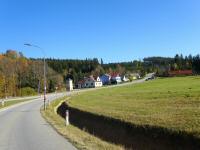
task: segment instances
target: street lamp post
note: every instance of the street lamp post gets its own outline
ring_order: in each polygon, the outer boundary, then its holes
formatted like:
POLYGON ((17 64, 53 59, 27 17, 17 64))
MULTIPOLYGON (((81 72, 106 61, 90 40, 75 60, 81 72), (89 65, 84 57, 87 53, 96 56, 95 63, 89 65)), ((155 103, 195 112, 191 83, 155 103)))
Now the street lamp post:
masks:
POLYGON ((45 53, 43 49, 40 47, 36 45, 32 45, 32 44, 27 43, 25 44, 24 45, 37 48, 41 50, 44 56, 43 58, 44 68, 43 67, 44 71, 44 75, 43 73, 44 77, 44 110, 46 110, 46 64, 45 66, 46 62, 45 57, 45 53))

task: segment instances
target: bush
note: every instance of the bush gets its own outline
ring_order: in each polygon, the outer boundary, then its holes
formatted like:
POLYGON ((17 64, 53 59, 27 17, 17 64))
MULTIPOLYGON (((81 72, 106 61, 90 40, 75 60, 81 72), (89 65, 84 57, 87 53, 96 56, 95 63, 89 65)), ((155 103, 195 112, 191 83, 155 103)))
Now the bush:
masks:
POLYGON ((21 91, 22 96, 27 96, 36 95, 37 93, 34 89, 29 87, 24 87, 26 88, 22 88, 21 91))

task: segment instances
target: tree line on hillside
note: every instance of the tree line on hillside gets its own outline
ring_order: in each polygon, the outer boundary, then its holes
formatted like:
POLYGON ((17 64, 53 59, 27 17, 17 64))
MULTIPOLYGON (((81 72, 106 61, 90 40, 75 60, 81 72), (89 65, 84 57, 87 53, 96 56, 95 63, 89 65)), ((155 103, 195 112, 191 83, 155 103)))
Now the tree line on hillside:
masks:
MULTIPOLYGON (((191 55, 183 57, 183 55, 177 55, 173 58, 163 57, 149 57, 142 60, 136 60, 128 62, 112 63, 104 63, 102 58, 99 62, 98 58, 81 60, 75 59, 58 59, 48 58, 46 59, 47 77, 47 88, 48 92, 54 92, 57 86, 60 89, 65 88, 65 84, 67 79, 69 78, 73 79, 73 82, 76 83, 80 80, 91 75, 96 76, 100 76, 106 73, 111 74, 120 73, 118 74, 125 75, 133 73, 139 73, 142 77, 147 73, 156 72, 158 76, 168 76, 168 71, 179 70, 193 70, 193 74, 200 74, 200 55, 193 56, 191 55)), ((9 50, 5 52, 7 53, 0 54, 0 97, 13 96, 29 95, 38 92, 42 92, 44 87, 43 83, 44 79, 43 74, 43 59, 28 59, 21 53, 13 50, 9 50)))
MULTIPOLYGON (((38 92, 42 92, 44 88, 43 89, 44 85, 43 83, 44 79, 43 74, 43 62, 41 61, 35 61, 28 59, 27 58, 23 56, 23 54, 19 52, 19 53, 13 50, 7 50, 5 54, 0 54, 0 97, 3 98, 11 96, 22 96, 35 94, 38 92)), ((50 67, 46 66, 47 70, 47 86, 48 92, 54 91, 56 85, 57 86, 61 86, 63 83, 63 79, 61 75, 60 75, 52 69, 50 67)))
POLYGON ((192 70, 193 72, 193 74, 199 74, 200 72, 200 57, 199 55, 193 56, 191 55, 183 57, 183 56, 181 53, 180 55, 176 54, 174 58, 160 57, 152 57, 144 58, 144 62, 143 60, 144 65, 148 66, 148 70, 152 70, 158 74, 156 75, 163 76, 168 76, 169 71, 186 70, 192 70))
POLYGON ((74 79, 72 80, 76 83, 80 80, 81 80, 85 77, 87 77, 91 75, 96 76, 100 76, 106 73, 111 74, 118 73, 122 75, 127 73, 136 72, 140 72, 141 74, 145 74, 145 70, 144 72, 142 65, 142 62, 138 61, 123 63, 116 63, 104 64, 102 58, 100 61, 96 58, 92 59, 88 59, 82 60, 75 59, 77 60, 59 59, 47 59, 48 66, 63 75, 64 80, 66 80, 69 78, 74 79))
POLYGON ((47 62, 49 66, 61 74, 62 74, 65 80, 69 78, 73 79, 75 83, 84 78, 91 75, 96 76, 100 76, 105 73, 111 74, 116 73, 123 75, 131 73, 138 73, 142 76, 143 76, 147 73, 154 72, 156 72, 158 76, 168 76, 168 72, 170 71, 177 70, 190 70, 192 69, 194 74, 199 74, 200 72, 200 57, 199 55, 193 56, 191 55, 183 57, 182 53, 181 55, 176 54, 174 58, 164 57, 152 57, 144 58, 143 61, 139 60, 136 60, 128 62, 112 63, 104 64, 102 58, 100 61, 96 58, 92 59, 79 60, 61 59, 47 59, 47 62))

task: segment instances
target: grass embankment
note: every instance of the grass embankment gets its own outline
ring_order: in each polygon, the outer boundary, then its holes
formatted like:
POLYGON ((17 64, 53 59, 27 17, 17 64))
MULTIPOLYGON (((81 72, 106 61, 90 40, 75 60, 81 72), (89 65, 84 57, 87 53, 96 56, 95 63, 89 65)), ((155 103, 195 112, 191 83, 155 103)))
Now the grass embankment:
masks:
POLYGON ((116 143, 131 149, 178 149, 199 149, 200 125, 199 127, 200 121, 200 77, 180 77, 178 78, 168 78, 151 81, 135 85, 127 85, 123 87, 117 87, 105 89, 101 89, 94 91, 90 91, 72 96, 70 100, 68 100, 68 107, 64 102, 58 110, 60 115, 65 117, 65 110, 69 108, 70 114, 70 121, 72 125, 65 127, 64 124, 64 120, 59 116, 54 114, 54 107, 62 100, 55 101, 48 111, 42 112, 45 117, 56 129, 73 143, 80 149, 124 149, 122 148, 110 143, 116 143), (108 142, 103 141, 91 135, 94 135, 108 142))
POLYGON ((4 105, 3 107, 0 100, 0 109, 3 108, 5 108, 16 104, 28 101, 33 100, 34 99, 24 99, 20 100, 21 99, 18 100, 6 101, 5 100, 4 105))
POLYGON ((109 149, 121 150, 122 148, 122 147, 112 144, 106 142, 101 140, 102 139, 97 138, 82 130, 72 125, 70 125, 66 127, 65 124, 65 120, 54 112, 54 108, 58 106, 60 102, 66 99, 66 98, 67 97, 63 98, 53 101, 46 111, 44 111, 41 109, 42 116, 53 126, 56 131, 67 139, 74 145, 79 149, 90 150, 100 150, 104 149, 111 150, 109 149))
POLYGON ((181 77, 160 79, 146 82, 142 84, 132 85, 121 87, 102 89, 95 91, 91 91, 79 94, 80 95, 73 96, 69 102, 69 106, 84 111, 113 118, 119 119, 123 121, 132 123, 135 125, 145 125, 156 126, 165 128, 179 132, 179 131, 183 131, 192 134, 197 137, 200 137, 200 77, 198 76, 196 77, 181 77))

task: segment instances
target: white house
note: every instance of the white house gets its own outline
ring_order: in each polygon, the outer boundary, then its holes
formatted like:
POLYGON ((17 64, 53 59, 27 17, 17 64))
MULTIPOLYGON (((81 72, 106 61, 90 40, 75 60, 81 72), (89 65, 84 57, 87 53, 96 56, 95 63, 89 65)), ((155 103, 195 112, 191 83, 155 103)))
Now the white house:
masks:
POLYGON ((96 79, 92 76, 88 77, 90 78, 84 78, 84 80, 80 81, 79 80, 78 87, 79 88, 91 88, 102 87, 103 84, 102 83, 99 77, 96 78, 96 79))
POLYGON ((101 77, 97 77, 94 83, 95 87, 102 87, 103 84, 100 78, 101 77))
POLYGON ((125 74, 123 77, 122 75, 122 81, 126 82, 130 81, 128 80, 130 79, 126 78, 125 74))
POLYGON ((122 82, 121 78, 119 74, 113 74, 111 77, 111 83, 113 84, 117 84, 122 82))

